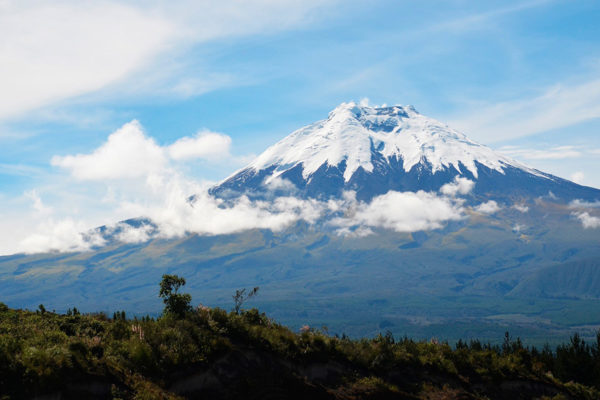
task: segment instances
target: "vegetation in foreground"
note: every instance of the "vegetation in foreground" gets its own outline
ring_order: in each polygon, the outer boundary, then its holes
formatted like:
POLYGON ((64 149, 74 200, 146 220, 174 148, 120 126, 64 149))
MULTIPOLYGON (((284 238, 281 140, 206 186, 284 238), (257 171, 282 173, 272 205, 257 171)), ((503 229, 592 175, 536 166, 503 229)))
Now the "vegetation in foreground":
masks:
POLYGON ((164 275, 159 294, 166 305, 163 315, 156 319, 148 317, 128 319, 125 312, 117 312, 110 318, 103 313, 82 315, 75 308, 64 315, 48 312, 41 304, 38 311, 13 310, 0 303, 0 399, 38 398, 159 399, 205 398, 210 399, 267 399, 290 398, 335 399, 594 399, 600 398, 600 338, 591 346, 575 335, 570 342, 552 351, 547 347, 540 351, 524 347, 518 339, 513 341, 507 336, 502 346, 485 345, 479 342, 459 343, 453 348, 447 343, 416 341, 406 338, 397 340, 390 333, 371 339, 353 340, 306 327, 297 333, 277 323, 255 309, 245 310, 242 305, 259 290, 238 291, 234 297, 234 310, 230 312, 217 308, 191 307, 191 296, 178 292, 185 284, 185 279, 172 275, 164 275))

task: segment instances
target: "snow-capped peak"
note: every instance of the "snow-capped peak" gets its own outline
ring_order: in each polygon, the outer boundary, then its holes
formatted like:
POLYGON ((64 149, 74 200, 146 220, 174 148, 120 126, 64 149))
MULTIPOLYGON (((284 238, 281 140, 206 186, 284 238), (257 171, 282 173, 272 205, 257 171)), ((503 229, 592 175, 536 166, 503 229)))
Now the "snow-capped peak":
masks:
POLYGON ((452 166, 461 172, 461 164, 477 178, 478 174, 476 162, 496 171, 503 173, 503 166, 510 165, 523 169, 531 170, 495 152, 489 148, 472 141, 463 134, 440 122, 420 114, 411 106, 371 107, 350 102, 343 103, 330 112, 328 118, 299 129, 269 148, 248 166, 257 171, 276 166, 271 177, 275 177, 301 163, 303 178, 308 178, 324 164, 337 167, 343 160, 347 164, 342 177, 347 183, 360 166, 369 173, 373 171, 373 152, 379 153, 387 160, 395 158, 403 161, 403 168, 407 172, 420 163, 428 163, 433 173, 452 166))

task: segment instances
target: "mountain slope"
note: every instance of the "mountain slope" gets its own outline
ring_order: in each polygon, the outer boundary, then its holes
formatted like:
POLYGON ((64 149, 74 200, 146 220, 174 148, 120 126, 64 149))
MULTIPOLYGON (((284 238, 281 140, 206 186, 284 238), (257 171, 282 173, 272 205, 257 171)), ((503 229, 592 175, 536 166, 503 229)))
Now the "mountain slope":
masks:
POLYGON ((261 197, 267 191, 279 194, 287 192, 304 197, 321 198, 338 197, 346 190, 356 191, 358 200, 369 200, 390 190, 403 191, 436 191, 457 176, 464 177, 476 182, 474 194, 499 196, 505 198, 536 197, 551 194, 566 199, 600 199, 600 191, 584 187, 525 166, 469 139, 463 134, 438 121, 419 114, 413 107, 394 106, 377 108, 357 105, 353 103, 343 103, 329 114, 328 118, 297 130, 265 151, 246 167, 234 174, 212 189, 213 194, 224 197, 246 194, 252 197, 261 197))
POLYGON ((36 307, 41 302, 60 311, 75 305, 85 311, 132 308, 151 313, 161 309, 158 297, 148 296, 163 273, 176 273, 196 282, 188 289, 204 304, 230 307, 232 293, 243 287, 262 287, 257 304, 289 326, 328 324, 332 332, 371 336, 383 330, 425 338, 433 336, 451 338, 476 336, 486 340, 497 340, 507 329, 540 342, 564 339, 575 329, 591 337, 598 326, 600 283, 593 260, 600 259, 600 229, 594 228, 600 220, 600 190, 589 188, 528 168, 407 107, 373 108, 344 104, 332 112, 328 119, 300 129, 263 153, 254 162, 211 190, 218 198, 204 194, 181 201, 188 230, 176 237, 166 235, 170 223, 141 217, 93 230, 89 237, 100 237, 105 244, 88 252, 0 257, 0 300, 14 307, 36 307), (242 220, 256 208, 253 221, 276 217, 293 208, 280 225, 236 225, 234 219, 242 220), (215 232, 205 227, 218 219, 242 228, 215 232), (451 181, 456 193, 443 189, 451 181), (346 192, 355 191, 358 202, 346 192), (466 190, 460 190, 458 183, 466 184, 466 190))
POLYGON ((230 235, 206 236, 191 235, 172 240, 154 239, 146 243, 128 244, 116 242, 91 252, 64 254, 46 254, 0 258, 0 291, 3 301, 11 306, 34 308, 42 302, 49 309, 63 310, 75 306, 84 311, 132 309, 153 313, 161 309, 160 299, 156 295, 156 283, 164 273, 175 273, 189 278, 188 289, 197 301, 213 306, 232 307, 231 295, 239 288, 260 286, 262 292, 253 302, 285 324, 297 328, 305 324, 316 326, 327 325, 331 332, 360 336, 370 336, 385 330, 420 338, 440 337, 451 339, 478 337, 483 340, 499 340, 509 325, 511 334, 525 336, 539 345, 547 341, 566 340, 573 330, 592 337, 597 322, 599 287, 596 281, 590 282, 588 291, 578 299, 571 290, 569 299, 541 296, 538 283, 529 290, 531 275, 550 266, 571 263, 565 274, 576 265, 598 257, 599 230, 583 230, 580 222, 564 214, 561 208, 550 204, 532 207, 526 214, 506 207, 493 215, 474 215, 468 219, 452 222, 442 229, 424 232, 402 233, 381 229, 366 237, 350 237, 324 232, 318 227, 301 222, 279 232, 252 230, 230 235))

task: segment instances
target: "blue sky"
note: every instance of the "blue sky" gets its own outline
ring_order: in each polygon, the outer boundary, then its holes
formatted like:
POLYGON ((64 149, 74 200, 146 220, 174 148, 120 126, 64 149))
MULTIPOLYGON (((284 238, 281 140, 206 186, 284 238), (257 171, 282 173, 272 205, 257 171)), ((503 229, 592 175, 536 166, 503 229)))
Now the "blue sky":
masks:
POLYGON ((341 102, 368 98, 372 104, 412 104, 422 113, 450 124, 473 138, 537 168, 588 185, 600 187, 600 4, 596 1, 340 1, 328 0, 276 1, 266 0, 230 1, 131 2, 22 1, 0 0, 0 237, 7 245, 0 252, 10 252, 17 242, 40 229, 53 229, 65 221, 79 229, 105 223, 135 211, 130 205, 152 194, 118 175, 120 170, 102 180, 77 176, 67 160, 69 156, 91 154, 105 144, 111 134, 135 119, 144 138, 164 149, 186 136, 196 152, 185 156, 169 156, 159 164, 180 177, 199 184, 224 178, 271 144, 301 126, 320 119, 341 102), (202 144, 216 150, 212 152, 200 149, 202 144))

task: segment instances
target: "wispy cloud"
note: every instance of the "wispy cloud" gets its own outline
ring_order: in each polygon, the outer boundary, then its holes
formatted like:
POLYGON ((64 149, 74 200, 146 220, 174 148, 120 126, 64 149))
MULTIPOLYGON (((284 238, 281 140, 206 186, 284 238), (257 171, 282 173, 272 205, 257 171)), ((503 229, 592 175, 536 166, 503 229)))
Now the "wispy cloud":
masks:
POLYGON ((84 251, 89 249, 94 246, 99 246, 104 244, 105 242, 101 236, 97 235, 90 236, 84 233, 89 229, 83 221, 78 221, 72 218, 57 219, 53 218, 48 218, 37 225, 35 231, 28 234, 21 240, 17 244, 13 251, 28 253, 32 253, 54 251, 68 252, 73 251, 84 251))
POLYGON ((34 210, 41 214, 46 214, 51 212, 52 211, 50 207, 46 206, 43 202, 37 191, 38 190, 33 189, 28 191, 27 191, 23 194, 32 201, 34 210))
POLYGON ((570 175, 570 180, 574 182, 579 184, 583 183, 583 182, 585 178, 585 173, 582 171, 577 171, 570 175))
POLYGON ((518 145, 503 146, 496 149, 497 151, 522 163, 531 167, 572 181, 578 184, 583 184, 598 187, 598 156, 597 149, 589 146, 579 145, 570 145, 552 146, 545 143, 527 146, 518 145))
POLYGON ((228 0, 208 5, 204 2, 186 1, 168 4, 158 0, 144 3, 111 1, 107 0, 91 3, 61 0, 45 5, 38 2, 8 0, 3 2, 0 14, 0 85, 0 120, 65 99, 97 91, 119 82, 119 88, 112 88, 122 94, 129 92, 139 93, 149 90, 148 86, 182 96, 187 96, 229 84, 233 77, 222 74, 207 73, 202 75, 187 76, 181 73, 179 53, 196 44, 231 36, 275 32, 306 24, 316 17, 315 11, 336 1, 321 0, 274 2, 269 0, 252 0, 241 2, 228 0), (161 68, 149 68, 158 64, 161 68))
POLYGON ((487 143, 512 139, 572 125, 593 119, 600 118, 600 80, 593 79, 576 84, 558 84, 542 90, 540 95, 535 97, 470 108, 468 114, 450 121, 451 125, 467 133, 476 139, 487 143))
POLYGON ((60 1, 45 5, 35 2, 5 2, 0 18, 0 35, 3 39, 0 43, 0 85, 3 89, 0 95, 0 118, 11 116, 54 101, 96 90, 123 77, 154 57, 165 47, 177 30, 171 22, 130 6, 109 2, 87 3, 60 1))
POLYGON ((581 157, 588 152, 583 148, 579 146, 557 146, 544 149, 537 149, 525 148, 514 146, 503 146, 497 150, 516 159, 535 160, 556 160, 581 157))
POLYGON ((572 201, 569 205, 569 207, 574 208, 579 208, 583 209, 588 208, 600 208, 600 201, 590 202, 585 201, 577 199, 572 201))
POLYGON ((475 13, 430 26, 419 32, 453 32, 458 33, 478 29, 488 29, 490 22, 498 19, 504 16, 546 5, 554 1, 552 0, 536 0, 494 9, 488 11, 475 13))
POLYGON ((46 175, 47 171, 43 168, 24 164, 18 164, 0 163, 0 174, 21 176, 25 176, 29 177, 39 175, 46 175))

